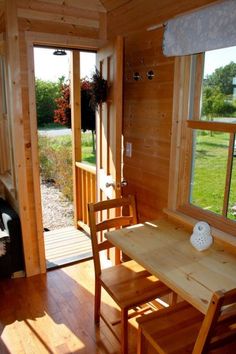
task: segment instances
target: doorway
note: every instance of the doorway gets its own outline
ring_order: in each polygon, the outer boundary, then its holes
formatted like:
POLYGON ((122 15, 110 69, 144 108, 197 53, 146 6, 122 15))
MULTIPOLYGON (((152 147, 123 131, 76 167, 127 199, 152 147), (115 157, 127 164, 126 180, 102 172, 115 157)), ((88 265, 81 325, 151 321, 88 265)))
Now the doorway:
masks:
POLYGON ((78 229, 79 214, 85 215, 85 202, 82 198, 88 197, 93 199, 91 175, 88 182, 88 176, 92 170, 95 179, 95 165, 84 164, 83 159, 90 161, 91 157, 88 153, 89 146, 91 139, 91 133, 87 132, 81 133, 81 109, 79 113, 76 102, 81 100, 81 82, 90 78, 89 70, 94 70, 96 57, 95 53, 83 52, 76 50, 69 50, 41 47, 34 47, 34 54, 35 64, 36 102, 38 129, 38 146, 40 166, 40 175, 42 218, 47 270, 87 259, 92 257, 90 240, 83 232, 78 229), (46 68, 46 74, 41 70, 46 68), (44 97, 47 102, 42 102, 44 97), (45 114, 45 107, 48 109, 45 114))

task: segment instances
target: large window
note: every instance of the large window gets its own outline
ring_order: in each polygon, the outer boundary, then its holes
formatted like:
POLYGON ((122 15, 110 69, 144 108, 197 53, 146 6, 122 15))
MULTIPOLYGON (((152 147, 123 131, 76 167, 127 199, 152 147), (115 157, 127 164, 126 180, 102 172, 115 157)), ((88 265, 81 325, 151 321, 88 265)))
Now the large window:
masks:
POLYGON ((203 55, 196 55, 189 59, 181 59, 183 63, 179 73, 185 77, 179 80, 179 87, 181 86, 182 97, 179 96, 179 105, 182 105, 182 112, 179 108, 178 124, 182 120, 182 127, 179 131, 175 146, 178 148, 178 138, 183 145, 180 149, 178 174, 177 203, 177 208, 185 213, 208 221, 215 226, 228 231, 236 234, 235 226, 236 216, 236 141, 235 137, 236 129, 236 47, 207 52, 203 55))
POLYGON ((193 161, 191 179, 191 186, 190 201, 192 204, 202 208, 216 213, 221 215, 224 204, 224 195, 227 172, 228 150, 230 137, 228 133, 216 132, 201 130, 196 130, 194 133, 194 142, 193 146, 194 150, 193 157, 193 161))

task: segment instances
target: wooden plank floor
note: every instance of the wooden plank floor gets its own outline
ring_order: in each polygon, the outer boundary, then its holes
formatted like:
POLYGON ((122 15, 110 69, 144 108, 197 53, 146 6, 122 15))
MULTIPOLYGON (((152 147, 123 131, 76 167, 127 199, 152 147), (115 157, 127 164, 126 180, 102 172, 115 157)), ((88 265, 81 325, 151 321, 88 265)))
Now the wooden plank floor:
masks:
POLYGON ((92 255, 92 250, 91 241, 89 237, 83 232, 74 228, 73 226, 69 227, 63 228, 57 230, 49 231, 44 232, 46 261, 47 263, 47 269, 56 268, 64 265, 73 263, 87 259, 91 259, 92 255))
MULTIPOLYGON (((71 353, 86 354, 120 354, 120 344, 102 321, 100 327, 96 327, 93 320, 94 282, 93 261, 87 261, 51 271, 43 275, 39 275, 29 278, 21 278, 0 280, 0 295, 1 299, 0 314, 0 354, 67 354, 71 353)), ((136 354, 136 332, 132 326, 130 333, 130 343, 129 354, 136 354)), ((103 305, 111 316, 115 311, 113 304, 108 297, 103 298, 103 305)))

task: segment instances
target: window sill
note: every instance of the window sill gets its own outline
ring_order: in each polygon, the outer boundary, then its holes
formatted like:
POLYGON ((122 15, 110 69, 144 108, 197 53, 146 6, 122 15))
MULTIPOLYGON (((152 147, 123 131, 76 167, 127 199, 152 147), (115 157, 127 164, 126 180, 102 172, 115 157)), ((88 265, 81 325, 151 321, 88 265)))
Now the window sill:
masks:
MULTIPOLYGON (((211 227, 212 235, 214 239, 218 244, 223 246, 226 250, 235 254, 236 254, 236 237, 228 233, 222 231, 214 227, 211 227)), ((181 223, 191 232, 192 232, 193 227, 199 220, 189 216, 181 212, 168 209, 163 209, 164 213, 170 218, 181 223)))

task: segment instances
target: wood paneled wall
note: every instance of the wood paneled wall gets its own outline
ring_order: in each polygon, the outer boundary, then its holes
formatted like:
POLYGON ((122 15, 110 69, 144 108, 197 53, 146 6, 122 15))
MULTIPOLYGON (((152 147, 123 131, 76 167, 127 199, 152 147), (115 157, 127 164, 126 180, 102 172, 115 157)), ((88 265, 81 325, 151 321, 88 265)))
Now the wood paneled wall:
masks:
POLYGON ((27 275, 33 275, 46 270, 42 262, 43 256, 40 248, 42 243, 38 236, 37 216, 38 202, 35 192, 36 181, 34 172, 37 164, 35 157, 35 141, 37 136, 31 114, 34 109, 30 94, 34 88, 30 77, 33 73, 33 68, 29 59, 29 54, 33 44, 41 44, 50 45, 53 41, 56 46, 63 42, 63 46, 76 48, 80 42, 80 48, 86 48, 95 49, 101 47, 105 40, 107 31, 111 39, 118 34, 126 35, 125 52, 124 113, 124 125, 123 129, 125 141, 132 142, 133 146, 133 158, 124 157, 124 176, 129 182, 126 192, 134 192, 137 196, 139 212, 141 220, 157 217, 167 202, 172 104, 174 68, 173 59, 167 59, 162 56, 162 30, 147 32, 146 28, 154 24, 161 23, 177 14, 214 2, 214 0, 165 0, 161 1, 151 0, 41 0, 5 0, 5 18, 1 17, 0 28, 6 30, 9 76, 10 86, 9 95, 11 99, 11 119, 13 126, 13 145, 16 173, 18 200, 14 201, 19 207, 22 225, 27 275), (146 80, 146 72, 152 68, 156 76, 152 81, 146 80), (143 79, 137 82, 132 79, 133 71, 139 71, 143 79), (108 20, 106 16, 106 9, 108 9, 108 20))
POLYGON ((154 219, 162 216, 162 209, 167 207, 168 195, 169 168, 171 133, 173 96, 174 70, 174 58, 165 58, 162 53, 163 29, 161 28, 151 31, 146 30, 153 25, 160 24, 175 16, 215 2, 215 0, 179 0, 178 2, 170 0, 161 1, 149 0, 145 1, 139 0, 120 0, 114 3, 107 0, 100 0, 108 10, 107 20, 108 26, 108 35, 111 39, 114 35, 120 34, 125 36, 125 67, 124 90, 124 121, 123 125, 124 143, 124 149, 127 142, 132 142, 132 158, 126 157, 124 152, 124 177, 129 185, 122 190, 124 194, 132 193, 136 195, 139 217, 140 221, 154 219), (155 75, 153 80, 147 80, 146 74, 148 70, 153 70, 155 75), (133 72, 139 72, 142 78, 138 81, 133 81, 133 72))
POLYGON ((127 142, 132 143, 132 158, 124 156, 124 177, 128 182, 128 186, 124 189, 124 193, 135 193, 137 200, 139 217, 140 221, 159 217, 163 208, 167 206, 170 149, 170 142, 172 111, 174 68, 174 58, 165 58, 162 53, 162 43, 163 29, 152 31, 143 31, 127 36, 125 43, 125 67, 124 90, 124 123, 123 130, 125 147, 127 142), (149 70, 153 70, 155 77, 151 80, 147 79, 146 74, 149 70), (141 76, 141 80, 135 81, 133 78, 133 72, 138 72, 141 76))

